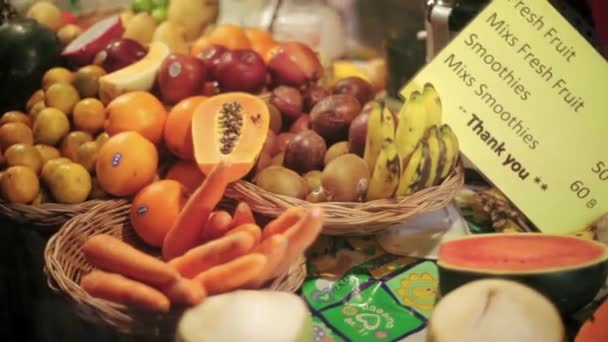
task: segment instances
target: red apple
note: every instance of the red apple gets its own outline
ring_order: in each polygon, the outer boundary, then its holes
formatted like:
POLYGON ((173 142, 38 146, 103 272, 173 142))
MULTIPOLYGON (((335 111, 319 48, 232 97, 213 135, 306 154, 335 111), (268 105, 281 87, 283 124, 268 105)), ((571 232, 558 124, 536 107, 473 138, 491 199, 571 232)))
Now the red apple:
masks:
POLYGON ((225 92, 239 91, 253 93, 259 93, 266 84, 266 66, 263 59, 257 53, 252 50, 244 49, 238 49, 224 52, 216 63, 215 77, 219 84, 221 90, 225 92))
POLYGON ((158 80, 161 96, 164 101, 171 104, 176 103, 188 97, 200 94, 206 81, 206 68, 204 63, 199 59, 195 57, 187 55, 174 53, 168 56, 162 63, 159 73, 158 80))
POLYGON ((268 68, 273 80, 275 84, 287 85, 295 87, 298 87, 313 83, 323 76, 323 68, 316 54, 311 48, 304 44, 299 42, 282 42, 268 62, 268 68))
POLYGON ((201 52, 197 57, 202 60, 205 64, 209 73, 210 78, 216 80, 216 74, 217 64, 223 54, 229 50, 225 46, 212 44, 201 52))
POLYGON ((307 114, 303 114, 291 125, 290 130, 290 132, 295 133, 299 133, 303 131, 310 130, 311 128, 310 120, 310 116, 307 114))
POLYGON ((285 121, 291 122, 295 121, 302 113, 303 107, 303 99, 299 90, 293 87, 281 85, 272 90, 270 101, 283 115, 287 120, 285 121))
POLYGON ((132 64, 143 58, 147 53, 147 48, 143 46, 138 42, 134 40, 126 38, 121 38, 107 45, 102 54, 103 58, 102 67, 109 73, 116 71, 132 64))

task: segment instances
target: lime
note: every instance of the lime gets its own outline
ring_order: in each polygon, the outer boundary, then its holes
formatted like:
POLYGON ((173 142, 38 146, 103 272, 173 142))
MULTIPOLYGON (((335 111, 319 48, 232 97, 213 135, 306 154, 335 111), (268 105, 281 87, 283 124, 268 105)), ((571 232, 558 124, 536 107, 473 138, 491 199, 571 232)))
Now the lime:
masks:
POLYGON ((152 16, 156 21, 160 23, 165 21, 167 19, 168 13, 167 8, 163 7, 157 7, 159 8, 155 8, 152 12, 152 16))
POLYGON ((153 8, 166 7, 164 8, 168 7, 169 1, 170 0, 152 0, 152 6, 153 8))
POLYGON ((133 12, 137 13, 140 12, 148 12, 153 9, 152 8, 152 1, 150 0, 134 0, 132 3, 132 8, 133 12))

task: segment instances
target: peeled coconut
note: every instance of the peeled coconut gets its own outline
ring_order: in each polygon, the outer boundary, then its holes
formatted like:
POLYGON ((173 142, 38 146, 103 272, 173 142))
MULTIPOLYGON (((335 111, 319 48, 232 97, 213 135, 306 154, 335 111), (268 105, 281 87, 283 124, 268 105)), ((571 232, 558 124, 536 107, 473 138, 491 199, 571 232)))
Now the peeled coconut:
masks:
POLYGON ((497 342, 564 342, 565 330, 560 316, 555 306, 541 294, 526 286, 513 281, 498 279, 485 279, 468 283, 449 293, 438 302, 429 320, 428 337, 428 342, 488 341, 497 342))
POLYGON ((305 303, 299 296, 288 292, 253 290, 241 290, 210 297, 199 305, 186 311, 181 318, 177 327, 176 342, 213 342, 217 341, 230 342, 248 342, 253 341, 276 342, 296 342, 313 340, 313 330, 311 316, 305 303))

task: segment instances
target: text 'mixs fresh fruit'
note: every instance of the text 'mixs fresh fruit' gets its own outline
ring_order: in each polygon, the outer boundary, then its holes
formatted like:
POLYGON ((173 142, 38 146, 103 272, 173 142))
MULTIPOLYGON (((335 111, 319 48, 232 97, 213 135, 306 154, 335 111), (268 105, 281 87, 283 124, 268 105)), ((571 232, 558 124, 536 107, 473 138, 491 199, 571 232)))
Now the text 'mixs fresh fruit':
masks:
POLYGON ((195 160, 203 172, 207 174, 222 161, 226 161, 231 165, 228 174, 230 181, 235 181, 245 176, 255 164, 256 160, 264 145, 269 129, 269 112, 266 103, 258 97, 250 94, 238 92, 232 92, 214 96, 204 101, 194 112, 192 120, 192 132, 195 160))
POLYGON ((167 57, 161 65, 158 77, 158 82, 161 95, 164 101, 170 104, 176 103, 188 97, 200 94, 207 77, 207 73, 205 65, 201 60, 193 56, 173 53, 167 57))

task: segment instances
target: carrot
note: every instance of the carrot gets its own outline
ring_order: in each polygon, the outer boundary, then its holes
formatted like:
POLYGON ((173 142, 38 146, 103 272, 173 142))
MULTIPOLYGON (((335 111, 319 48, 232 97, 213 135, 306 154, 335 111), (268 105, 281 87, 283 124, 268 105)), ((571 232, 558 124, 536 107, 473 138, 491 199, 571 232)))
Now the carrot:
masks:
POLYGON ((207 290, 209 295, 213 295, 223 293, 237 289, 256 279, 263 271, 267 262, 267 257, 259 253, 252 253, 240 257, 227 263, 217 266, 199 274, 195 279, 201 282, 207 290))
POLYGON ((306 210, 301 207, 290 207, 277 218, 268 223, 264 228, 263 233, 263 240, 271 236, 276 234, 280 234, 286 231, 290 227, 295 224, 305 216, 306 210))
POLYGON ((255 224, 243 224, 229 231, 225 234, 226 236, 240 232, 245 232, 251 235, 255 240, 255 244, 257 244, 261 241, 262 235, 262 231, 260 227, 255 224))
POLYGON ((241 225, 250 223, 252 224, 256 223, 255 218, 251 209, 246 202, 240 202, 237 206, 234 213, 232 221, 230 225, 231 228, 235 228, 241 225))
POLYGON ((149 286, 117 274, 96 270, 84 276, 81 280, 80 285, 89 295, 124 305, 131 305, 154 311, 167 312, 170 308, 170 301, 163 293, 149 286))
POLYGON ((230 167, 229 163, 224 162, 220 162, 207 176, 203 183, 189 198, 177 219, 175 224, 169 231, 164 239, 162 249, 163 257, 168 261, 185 253, 199 243, 203 228, 207 222, 211 213, 222 198, 227 187, 228 171, 230 167))
POLYGON ((219 238, 224 235, 227 231, 231 229, 233 218, 228 212, 224 211, 216 211, 211 214, 202 234, 202 239, 203 243, 219 238))
POLYGON ((196 282, 186 278, 181 278, 169 286, 161 290, 166 296, 170 298, 172 302, 192 306, 196 305, 200 303, 206 298, 207 294, 205 289, 200 282, 196 282))
POLYGON ((260 275, 247 284, 252 288, 260 288, 266 281, 270 280, 272 275, 287 254, 288 246, 288 239, 283 235, 274 235, 263 241, 254 249, 254 253, 261 253, 267 257, 267 263, 260 275))
POLYGON ((102 234, 93 236, 87 240, 83 247, 83 252, 86 260, 94 266, 108 272, 117 273, 141 282, 155 286, 168 286, 180 278, 179 273, 167 264, 135 248, 119 239, 107 234, 102 234))
POLYGON ((251 251, 255 244, 254 236, 246 232, 240 232, 217 239, 195 248, 189 251, 183 255, 170 261, 169 265, 175 269, 183 276, 187 278, 193 278, 199 274, 213 267, 226 263, 251 251))
POLYGON ((316 207, 307 213, 297 224, 293 225, 283 234, 288 240, 289 248, 285 257, 276 269, 272 276, 275 277, 287 272, 292 263, 312 245, 321 232, 323 224, 323 209, 316 207))

